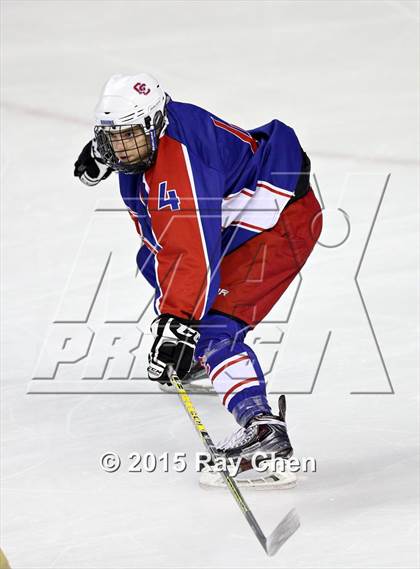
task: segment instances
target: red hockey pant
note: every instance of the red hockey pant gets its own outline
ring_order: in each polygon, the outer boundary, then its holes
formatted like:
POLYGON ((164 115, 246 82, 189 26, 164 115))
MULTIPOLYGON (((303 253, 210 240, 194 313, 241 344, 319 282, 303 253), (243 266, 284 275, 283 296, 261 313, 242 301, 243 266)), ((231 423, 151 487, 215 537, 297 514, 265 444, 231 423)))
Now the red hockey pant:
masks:
POLYGON ((320 205, 311 189, 304 197, 291 204, 281 214, 279 221, 272 229, 264 231, 244 244, 224 258, 221 265, 221 280, 219 294, 211 309, 213 309, 235 317, 254 327, 265 317, 288 287, 305 263, 321 233, 322 225, 322 215, 320 205))

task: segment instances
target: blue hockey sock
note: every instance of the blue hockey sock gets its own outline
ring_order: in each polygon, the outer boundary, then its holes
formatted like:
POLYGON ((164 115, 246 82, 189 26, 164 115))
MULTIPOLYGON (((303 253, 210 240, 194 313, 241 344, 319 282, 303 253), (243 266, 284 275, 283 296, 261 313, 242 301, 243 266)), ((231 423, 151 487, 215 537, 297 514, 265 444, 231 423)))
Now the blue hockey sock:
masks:
POLYGON ((211 312, 200 323, 200 338, 195 354, 197 358, 203 358, 210 379, 224 406, 232 413, 239 424, 244 426, 255 416, 261 414, 272 414, 267 398, 264 376, 256 355, 250 347, 244 342, 245 336, 250 327, 226 315, 211 312))

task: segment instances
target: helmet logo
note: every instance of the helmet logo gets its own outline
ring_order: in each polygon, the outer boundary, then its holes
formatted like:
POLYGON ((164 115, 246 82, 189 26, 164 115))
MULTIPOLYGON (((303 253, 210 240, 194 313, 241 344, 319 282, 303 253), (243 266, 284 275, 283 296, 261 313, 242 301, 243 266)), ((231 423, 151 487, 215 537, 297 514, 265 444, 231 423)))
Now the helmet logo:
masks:
POLYGON ((151 89, 147 87, 148 86, 144 83, 137 82, 133 87, 139 94, 143 95, 147 95, 150 93, 151 89))

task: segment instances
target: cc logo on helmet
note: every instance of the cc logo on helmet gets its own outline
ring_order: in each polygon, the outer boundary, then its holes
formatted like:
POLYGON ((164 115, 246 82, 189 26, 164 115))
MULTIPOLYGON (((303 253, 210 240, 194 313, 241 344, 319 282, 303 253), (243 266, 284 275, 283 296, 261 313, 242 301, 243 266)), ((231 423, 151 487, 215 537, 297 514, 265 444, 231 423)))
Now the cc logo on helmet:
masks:
POLYGON ((147 87, 148 86, 144 83, 137 82, 134 86, 133 88, 140 94, 143 95, 147 95, 150 93, 151 89, 147 87))

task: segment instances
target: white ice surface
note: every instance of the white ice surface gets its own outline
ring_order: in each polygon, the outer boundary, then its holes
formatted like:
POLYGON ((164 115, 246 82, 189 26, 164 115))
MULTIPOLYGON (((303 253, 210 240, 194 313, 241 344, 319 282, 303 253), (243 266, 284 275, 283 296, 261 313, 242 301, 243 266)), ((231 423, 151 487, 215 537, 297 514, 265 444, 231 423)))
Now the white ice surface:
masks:
MULTIPOLYGON (((155 2, 3 1, 2 7, 2 239, 3 244, 2 427, 2 546, 15 569, 129 569, 147 567, 417 568, 418 464, 417 308, 418 76, 418 6, 416 2, 155 2), (186 451, 190 457, 202 447, 176 397, 161 395, 154 386, 142 381, 145 394, 33 394, 45 387, 60 391, 59 381, 33 380, 44 343, 60 310, 77 310, 91 290, 99 257, 112 249, 117 266, 109 283, 110 296, 120 297, 121 311, 129 318, 151 293, 141 280, 132 281, 137 236, 122 212, 91 240, 85 236, 99 203, 120 208, 116 179, 109 179, 96 189, 87 189, 71 176, 74 159, 90 136, 92 111, 103 83, 114 72, 153 71, 174 99, 194 102, 247 129, 277 117, 295 128, 311 160, 326 205, 323 244, 339 243, 347 229, 338 207, 350 214, 351 235, 340 248, 317 246, 303 273, 303 284, 289 323, 283 327, 273 323, 288 311, 284 299, 252 337, 266 367, 277 344, 262 344, 258 337, 274 341, 286 332, 270 378, 270 390, 308 392, 328 333, 333 332, 312 393, 288 395, 289 426, 297 456, 316 456, 319 472, 302 476, 298 488, 280 493, 249 493, 245 494, 267 533, 292 506, 298 509, 302 526, 273 559, 266 558, 229 494, 202 491, 191 466, 183 473, 127 473, 127 455, 132 451, 156 453, 186 451), (353 280, 387 175, 391 174, 360 270, 359 282, 395 393, 393 396, 353 280), (101 453, 116 450, 125 460, 118 474, 103 473, 97 464, 101 453)), ((235 426, 216 398, 200 396, 193 398, 215 440, 235 426)), ((61 385, 80 386, 81 371, 75 364, 61 385)), ((128 379, 116 387, 134 391, 139 383, 128 379)), ((137 358, 144 370, 147 336, 137 358)), ((90 387, 116 381, 88 381, 90 387)))

